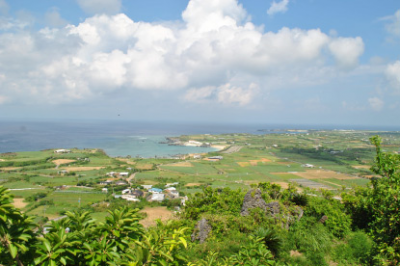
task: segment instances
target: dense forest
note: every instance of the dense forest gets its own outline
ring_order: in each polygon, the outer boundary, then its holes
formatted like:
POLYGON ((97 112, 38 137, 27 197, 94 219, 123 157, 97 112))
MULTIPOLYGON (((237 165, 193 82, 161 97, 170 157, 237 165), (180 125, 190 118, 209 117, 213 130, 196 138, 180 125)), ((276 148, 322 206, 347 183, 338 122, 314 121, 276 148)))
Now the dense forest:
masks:
POLYGON ((279 185, 268 183, 259 183, 247 191, 239 190, 205 188, 202 193, 190 195, 178 219, 164 223, 158 222, 157 226, 146 229, 139 223, 141 217, 136 209, 124 206, 111 210, 102 224, 91 218, 91 212, 81 208, 66 214, 66 218, 43 225, 34 224, 34 217, 26 215, 12 205, 12 197, 5 187, 0 187, 0 264, 5 265, 189 265, 193 266, 218 265, 400 265, 400 155, 381 151, 381 138, 374 137, 370 140, 376 147, 376 156, 371 170, 381 178, 372 179, 369 185, 348 191, 344 190, 339 199, 327 190, 315 190, 304 188, 301 192, 290 186, 283 190, 279 185))

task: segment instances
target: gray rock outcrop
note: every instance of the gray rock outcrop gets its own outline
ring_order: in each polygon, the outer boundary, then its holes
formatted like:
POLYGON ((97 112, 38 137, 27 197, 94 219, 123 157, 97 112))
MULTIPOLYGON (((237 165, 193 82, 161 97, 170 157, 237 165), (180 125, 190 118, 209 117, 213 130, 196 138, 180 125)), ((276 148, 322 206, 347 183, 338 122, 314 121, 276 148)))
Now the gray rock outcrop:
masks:
POLYGON ((194 240, 198 240, 201 242, 199 243, 204 243, 212 229, 208 222, 205 218, 204 218, 200 220, 195 227, 195 229, 192 234, 191 237, 192 242, 196 241, 194 240))
POLYGON ((269 214, 273 216, 275 216, 280 213, 280 207, 279 202, 271 202, 265 205, 268 205, 266 206, 266 210, 267 214, 269 214))
POLYGON ((261 190, 259 189, 253 189, 248 191, 244 198, 243 205, 242 204, 241 214, 242 216, 246 216, 250 214, 249 210, 253 208, 259 208, 265 211, 267 210, 267 206, 268 206, 264 200, 261 195, 261 190))

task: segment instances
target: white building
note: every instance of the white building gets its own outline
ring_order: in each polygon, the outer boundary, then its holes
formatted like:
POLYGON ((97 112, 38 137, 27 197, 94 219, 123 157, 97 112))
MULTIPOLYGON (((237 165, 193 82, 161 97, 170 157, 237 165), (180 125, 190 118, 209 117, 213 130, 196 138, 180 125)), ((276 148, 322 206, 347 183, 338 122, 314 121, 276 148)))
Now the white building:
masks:
POLYGON ((65 149, 57 149, 59 150, 54 150, 54 153, 69 153, 72 151, 65 149))
POLYGON ((108 189, 107 188, 103 188, 102 191, 104 193, 108 193, 108 189))
POLYGON ((150 201, 158 201, 160 202, 164 200, 165 196, 164 194, 152 194, 150 201))
POLYGON ((121 176, 128 176, 129 174, 129 172, 120 172, 119 175, 119 176, 123 177, 121 176))
POLYGON ((139 202, 141 200, 137 199, 134 195, 122 195, 121 198, 126 200, 129 201, 139 202))
POLYGON ((122 194, 130 194, 131 192, 131 190, 129 189, 124 189, 126 190, 122 190, 122 194))

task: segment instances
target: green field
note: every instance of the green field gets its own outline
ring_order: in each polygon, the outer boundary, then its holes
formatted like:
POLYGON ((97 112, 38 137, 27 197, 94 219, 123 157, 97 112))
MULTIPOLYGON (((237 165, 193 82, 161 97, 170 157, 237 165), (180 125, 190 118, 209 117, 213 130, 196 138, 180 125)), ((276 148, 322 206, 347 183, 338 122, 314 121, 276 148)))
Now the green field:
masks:
MULTIPOLYGON (((373 162, 374 150, 368 141, 369 137, 380 133, 376 132, 354 131, 349 132, 331 131, 311 131, 301 134, 262 134, 258 135, 240 134, 206 135, 180 136, 181 141, 193 140, 226 146, 224 150, 229 151, 230 146, 240 147, 239 151, 230 153, 220 152, 213 152, 209 155, 223 155, 223 160, 213 162, 202 159, 182 158, 181 160, 167 159, 110 158, 101 151, 95 150, 79 150, 73 149, 71 153, 55 154, 53 150, 0 154, 1 185, 11 189, 34 188, 30 190, 11 190, 12 194, 19 198, 25 198, 33 196, 40 192, 47 192, 46 197, 30 203, 25 208, 31 214, 50 217, 58 216, 67 211, 79 207, 79 197, 81 206, 89 208, 98 202, 111 199, 109 195, 99 193, 102 187, 99 182, 111 178, 105 174, 112 172, 123 172, 130 171, 129 175, 136 173, 132 183, 136 185, 146 184, 159 185, 176 182, 179 190, 185 194, 200 192, 207 185, 217 188, 228 187, 234 189, 241 188, 246 189, 252 184, 262 182, 275 182, 286 186, 294 179, 309 178, 318 183, 331 187, 333 193, 340 194, 342 187, 350 188, 367 185, 372 174, 367 166, 373 162), (315 179, 315 175, 300 177, 297 173, 306 174, 314 169, 334 171, 329 173, 333 176, 315 179), (57 167, 53 161, 59 159, 75 160, 72 162, 67 162, 57 167), (338 177, 331 173, 341 173, 349 176, 346 178, 338 177), (305 168, 303 164, 312 164, 314 168, 305 168), (66 186, 60 193, 55 187, 66 186), (105 167, 102 169, 93 169, 93 167, 105 167), (75 187, 79 185, 93 188, 75 187), (68 168, 67 172, 60 171, 68 168)), ((392 151, 399 151, 400 143, 400 134, 385 132, 385 138, 389 142, 381 146, 385 149, 392 151)), ((103 211, 97 214, 102 221, 106 213, 103 211)))

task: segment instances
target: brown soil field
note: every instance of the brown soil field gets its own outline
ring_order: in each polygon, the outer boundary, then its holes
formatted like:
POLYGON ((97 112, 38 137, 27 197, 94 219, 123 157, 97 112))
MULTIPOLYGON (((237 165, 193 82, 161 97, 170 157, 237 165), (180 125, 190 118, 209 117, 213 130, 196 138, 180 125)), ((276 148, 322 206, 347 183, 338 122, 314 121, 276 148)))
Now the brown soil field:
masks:
POLYGON ((221 161, 218 159, 214 159, 204 158, 203 160, 207 161, 211 161, 215 162, 216 161, 221 161))
POLYGON ((175 163, 166 165, 164 166, 170 166, 185 167, 194 167, 192 166, 194 165, 189 162, 177 162, 179 163, 175 163))
POLYGON ((333 171, 327 170, 307 170, 304 172, 302 172, 292 173, 300 177, 307 179, 323 179, 327 178, 344 179, 357 179, 357 177, 352 176, 340 173, 337 173, 333 171))
POLYGON ((66 164, 73 162, 77 161, 76 160, 68 159, 59 159, 52 161, 52 162, 57 165, 66 164))
POLYGON ((4 159, 0 159, 0 161, 6 161, 4 159))
POLYGON ((69 171, 82 171, 97 170, 105 168, 106 167, 64 167, 61 169, 69 171))
POLYGON ((21 198, 14 198, 13 201, 13 205, 17 208, 23 208, 28 204, 22 201, 25 199, 21 198))
POLYGON ((248 162, 237 162, 238 165, 242 167, 246 167, 250 165, 250 163, 248 162))
POLYGON ((0 170, 7 171, 9 171, 21 169, 21 167, 2 167, 4 168, 0 168, 0 170))
POLYGON ((164 222, 172 219, 176 219, 172 211, 168 211, 166 207, 156 207, 150 208, 152 207, 147 207, 142 210, 139 212, 143 212, 147 214, 146 218, 140 221, 140 225, 141 223, 145 228, 156 225, 156 219, 160 219, 164 222))
POLYGON ((369 169, 372 167, 368 165, 358 165, 356 166, 352 166, 353 168, 358 169, 369 169))
POLYGON ((184 186, 188 187, 193 186, 199 186, 204 184, 201 183, 188 183, 184 186))

